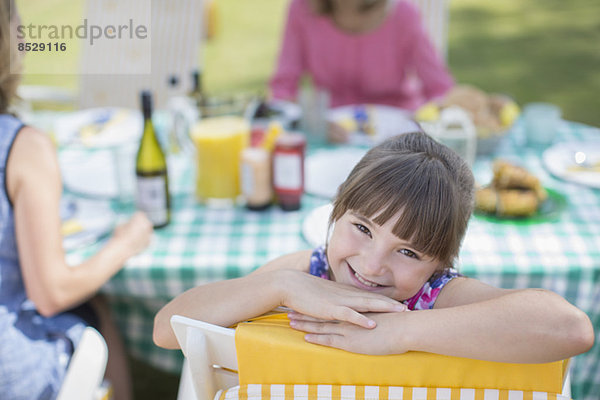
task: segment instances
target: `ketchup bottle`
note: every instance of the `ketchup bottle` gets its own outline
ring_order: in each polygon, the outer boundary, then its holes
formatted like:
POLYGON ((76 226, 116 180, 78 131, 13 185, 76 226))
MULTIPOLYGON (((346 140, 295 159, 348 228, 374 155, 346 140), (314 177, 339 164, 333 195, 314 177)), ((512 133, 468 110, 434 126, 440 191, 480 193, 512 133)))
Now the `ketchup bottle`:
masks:
POLYGON ((297 133, 284 133, 278 137, 275 143, 272 160, 273 174, 273 186, 277 201, 283 211, 291 211, 298 210, 301 205, 301 198, 304 188, 304 160, 306 141, 304 135, 297 133))

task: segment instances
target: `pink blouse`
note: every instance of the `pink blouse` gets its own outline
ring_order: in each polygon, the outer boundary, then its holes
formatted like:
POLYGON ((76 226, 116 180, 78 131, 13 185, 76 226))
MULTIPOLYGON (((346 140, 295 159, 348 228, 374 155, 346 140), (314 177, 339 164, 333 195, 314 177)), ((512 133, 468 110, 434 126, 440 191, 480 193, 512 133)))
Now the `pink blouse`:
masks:
POLYGON ((331 107, 352 104, 384 104, 414 110, 426 101, 444 94, 454 83, 443 61, 436 52, 422 25, 419 12, 414 5, 406 1, 393 1, 392 6, 382 24, 374 30, 359 34, 349 34, 338 29, 330 18, 317 15, 310 9, 309 0, 291 0, 277 68, 269 84, 273 98, 296 100, 299 81, 303 73, 311 75, 314 85, 329 92, 331 107))

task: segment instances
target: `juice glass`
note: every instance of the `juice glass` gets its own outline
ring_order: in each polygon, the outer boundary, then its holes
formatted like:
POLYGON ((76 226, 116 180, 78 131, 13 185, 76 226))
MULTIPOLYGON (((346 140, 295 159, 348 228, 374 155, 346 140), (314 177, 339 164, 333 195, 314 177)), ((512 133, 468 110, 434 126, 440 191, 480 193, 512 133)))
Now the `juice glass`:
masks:
POLYGON ((191 136, 197 152, 196 185, 196 195, 199 201, 209 205, 216 204, 233 204, 241 193, 240 182, 240 160, 242 150, 248 146, 250 131, 250 126, 245 120, 239 117, 225 116, 204 119, 195 124, 192 129, 191 136))

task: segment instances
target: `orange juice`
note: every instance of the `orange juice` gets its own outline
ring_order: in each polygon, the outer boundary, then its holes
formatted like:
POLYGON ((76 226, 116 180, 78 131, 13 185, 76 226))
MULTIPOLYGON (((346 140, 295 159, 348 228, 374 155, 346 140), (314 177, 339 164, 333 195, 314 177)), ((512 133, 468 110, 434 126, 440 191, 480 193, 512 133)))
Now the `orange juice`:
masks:
POLYGON ((240 181, 240 160, 242 150, 249 145, 250 125, 243 119, 238 117, 226 116, 222 117, 207 118, 200 121, 192 128, 191 136, 195 144, 197 152, 197 165, 196 194, 199 201, 208 203, 212 200, 229 200, 234 201, 241 194, 240 181))

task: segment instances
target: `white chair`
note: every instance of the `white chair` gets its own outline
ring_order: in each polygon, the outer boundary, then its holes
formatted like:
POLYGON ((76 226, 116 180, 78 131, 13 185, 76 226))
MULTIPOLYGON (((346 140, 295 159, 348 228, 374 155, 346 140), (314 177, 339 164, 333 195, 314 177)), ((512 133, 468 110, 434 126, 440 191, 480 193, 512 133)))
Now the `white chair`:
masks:
MULTIPOLYGON (((204 400, 219 399, 221 391, 235 386, 239 384, 237 372, 237 358, 235 344, 235 330, 176 315, 171 318, 171 324, 183 353, 185 357, 177 400, 204 400)), ((563 380, 562 396, 569 399, 571 394, 570 381, 570 375, 568 371, 563 380)))
POLYGON ((87 327, 84 331, 81 339, 71 359, 62 385, 58 395, 57 400, 96 400, 103 378, 108 358, 108 349, 105 341, 101 334, 93 328, 87 327))
POLYGON ((101 106, 118 106, 132 108, 139 108, 139 90, 148 89, 153 91, 156 107, 164 107, 169 97, 186 93, 192 86, 192 71, 198 67, 199 53, 203 29, 203 1, 177 0, 118 0, 86 0, 86 12, 89 24, 104 26, 110 25, 127 17, 139 15, 141 21, 150 20, 151 25, 148 30, 151 43, 150 54, 140 54, 146 49, 139 49, 139 42, 123 40, 100 43, 91 46, 83 47, 78 106, 82 108, 101 106), (173 88, 168 84, 172 76, 177 77, 179 84, 173 88), (90 74, 87 72, 100 70, 106 72, 90 74))
POLYGON ((62 108, 66 105, 76 108, 102 107, 107 106, 114 107, 139 108, 139 91, 146 88, 154 92, 154 102, 157 108, 164 107, 168 98, 186 93, 192 89, 192 71, 198 68, 200 46, 203 39, 204 0, 191 1, 187 0, 86 0, 84 13, 88 26, 108 27, 121 25, 131 18, 148 28, 148 40, 145 48, 140 48, 140 41, 126 40, 100 40, 92 45, 82 45, 79 73, 79 88, 76 94, 57 87, 20 86, 17 93, 26 103, 33 104, 41 103, 46 104, 51 103, 62 108), (170 86, 170 79, 173 75, 178 78, 178 86, 170 86))
POLYGON ((176 315, 171 318, 171 324, 185 357, 177 400, 195 399, 200 400, 211 400, 219 390, 235 386, 238 384, 236 351, 235 346, 235 330, 176 315))
POLYGON ((423 24, 437 50, 443 59, 447 59, 449 12, 449 4, 450 0, 410 0, 419 7, 421 14, 423 24))

